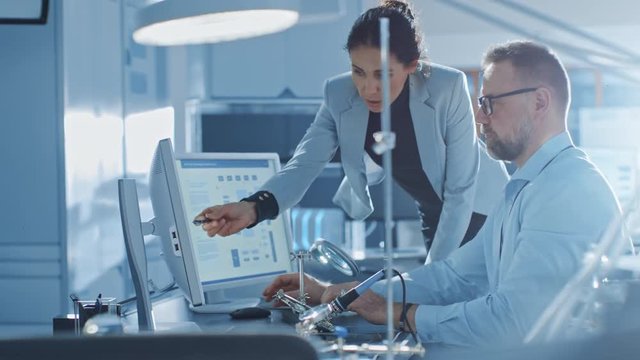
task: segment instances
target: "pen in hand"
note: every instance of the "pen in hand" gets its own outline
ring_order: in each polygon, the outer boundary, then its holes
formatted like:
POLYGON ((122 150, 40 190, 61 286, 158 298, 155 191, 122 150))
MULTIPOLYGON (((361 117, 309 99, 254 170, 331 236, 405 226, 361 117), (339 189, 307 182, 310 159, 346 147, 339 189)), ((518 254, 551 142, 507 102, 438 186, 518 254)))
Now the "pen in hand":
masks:
POLYGON ((191 222, 196 226, 200 226, 206 223, 208 223, 212 221, 212 219, 206 218, 199 218, 195 219, 191 222))

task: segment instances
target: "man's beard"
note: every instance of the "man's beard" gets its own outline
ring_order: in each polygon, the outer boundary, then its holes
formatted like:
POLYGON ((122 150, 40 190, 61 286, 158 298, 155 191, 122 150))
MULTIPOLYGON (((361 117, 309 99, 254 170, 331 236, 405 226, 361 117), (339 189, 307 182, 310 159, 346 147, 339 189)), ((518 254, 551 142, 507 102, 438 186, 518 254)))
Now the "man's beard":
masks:
POLYGON ((512 161, 518 158, 524 151, 529 141, 531 130, 531 123, 527 120, 523 120, 519 129, 513 139, 499 139, 494 131, 490 129, 485 130, 485 140, 489 153, 496 159, 506 161, 512 161))

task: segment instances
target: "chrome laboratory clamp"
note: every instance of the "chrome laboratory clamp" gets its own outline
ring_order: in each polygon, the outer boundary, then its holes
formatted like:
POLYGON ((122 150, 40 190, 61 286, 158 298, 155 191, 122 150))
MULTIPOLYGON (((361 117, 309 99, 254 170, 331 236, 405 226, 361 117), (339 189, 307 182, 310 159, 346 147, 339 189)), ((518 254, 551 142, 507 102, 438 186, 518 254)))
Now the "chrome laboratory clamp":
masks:
POLYGON ((376 343, 372 344, 368 343, 356 344, 346 344, 345 340, 348 335, 348 329, 336 325, 334 334, 337 338, 325 346, 317 350, 322 353, 337 353, 341 360, 354 358, 353 355, 372 355, 374 359, 378 359, 378 355, 386 354, 390 351, 394 354, 406 356, 406 358, 412 358, 411 355, 417 355, 423 359, 426 350, 421 343, 411 345, 411 339, 401 339, 402 334, 398 334, 391 346, 387 346, 385 343, 381 344, 376 343))
POLYGON ((373 344, 363 343, 359 345, 355 344, 347 344, 343 341, 347 335, 347 330, 339 326, 334 326, 329 322, 334 316, 347 310, 348 306, 367 290, 375 283, 384 277, 387 269, 382 269, 359 284, 350 290, 343 293, 328 304, 322 304, 307 310, 301 314, 299 318, 300 322, 297 326, 298 332, 304 335, 317 332, 320 329, 327 323, 331 324, 334 330, 333 332, 336 336, 336 341, 320 351, 325 352, 337 352, 343 359, 343 355, 348 353, 374 355, 391 354, 390 356, 397 355, 418 355, 422 357, 425 353, 425 349, 416 337, 417 344, 411 345, 407 339, 399 343, 394 340, 386 341, 381 344, 373 344))
MULTIPOLYGON (((354 276, 359 275, 360 271, 356 263, 349 255, 336 245, 324 239, 319 238, 315 240, 307 252, 303 250, 291 254, 291 260, 297 260, 299 279, 299 295, 298 299, 288 295, 281 289, 273 297, 288 306, 298 317, 312 308, 306 304, 307 296, 304 285, 304 261, 307 259, 314 259, 323 264, 328 264, 343 274, 349 276, 354 276)), ((319 320, 316 325, 316 329, 308 331, 334 332, 334 327, 328 320, 322 321, 319 320)))
MULTIPOLYGON (((297 261, 297 265, 299 276, 299 293, 298 302, 302 304, 306 304, 307 294, 305 290, 304 281, 304 263, 305 259, 312 257, 308 251, 301 250, 297 252, 289 254, 292 261, 295 259, 297 261)), ((285 303, 282 299, 278 299, 285 303)))
POLYGON ((345 275, 353 277, 359 274, 360 270, 354 260, 345 252, 339 247, 327 240, 320 238, 316 239, 308 251, 301 250, 295 253, 291 253, 291 260, 296 260, 298 269, 299 279, 299 296, 298 301, 303 304, 306 304, 307 295, 305 291, 304 282, 304 260, 312 258, 325 265, 329 264, 335 269, 345 275))
MULTIPOLYGON (((275 294, 274 298, 280 301, 289 307, 298 317, 312 308, 308 305, 288 295, 281 289, 275 294)), ((335 329, 334 325, 328 320, 322 320, 317 322, 315 328, 312 330, 308 330, 304 329, 299 326, 295 326, 301 334, 307 334, 319 332, 326 333, 334 333, 335 329)))
POLYGON ((394 342, 390 347, 385 344, 375 344, 363 343, 359 345, 357 344, 344 344, 344 338, 338 337, 335 343, 333 343, 319 350, 322 352, 334 352, 340 354, 341 359, 345 358, 345 354, 371 355, 378 356, 376 355, 388 354, 391 350, 392 354, 408 356, 417 355, 421 358, 424 357, 426 350, 421 344, 411 345, 408 340, 404 340, 401 342, 394 342))

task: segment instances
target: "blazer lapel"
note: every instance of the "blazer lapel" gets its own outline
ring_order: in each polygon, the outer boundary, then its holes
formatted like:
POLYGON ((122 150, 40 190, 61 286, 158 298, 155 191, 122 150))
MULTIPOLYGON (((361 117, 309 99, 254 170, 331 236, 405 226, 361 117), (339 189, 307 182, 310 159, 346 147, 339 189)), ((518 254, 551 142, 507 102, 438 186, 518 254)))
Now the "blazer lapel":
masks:
POLYGON ((343 112, 340 117, 340 144, 342 161, 344 165, 364 174, 365 170, 363 158, 365 136, 368 123, 368 116, 369 112, 365 104, 360 98, 356 96, 352 100, 352 107, 343 112))
POLYGON ((364 208, 369 209, 365 212, 370 213, 370 199, 366 187, 367 183, 366 172, 363 155, 364 155, 364 146, 369 110, 357 94, 351 100, 352 107, 346 110, 340 115, 339 128, 339 138, 342 164, 346 176, 352 189, 355 193, 364 208))
POLYGON ((437 127, 435 110, 429 105, 427 101, 430 97, 429 89, 427 85, 428 77, 421 71, 419 70, 410 75, 410 109, 419 152, 422 166, 429 180, 437 194, 442 198, 443 188, 442 180, 443 176, 435 176, 443 173, 444 169, 439 156, 438 146, 442 143, 437 127))

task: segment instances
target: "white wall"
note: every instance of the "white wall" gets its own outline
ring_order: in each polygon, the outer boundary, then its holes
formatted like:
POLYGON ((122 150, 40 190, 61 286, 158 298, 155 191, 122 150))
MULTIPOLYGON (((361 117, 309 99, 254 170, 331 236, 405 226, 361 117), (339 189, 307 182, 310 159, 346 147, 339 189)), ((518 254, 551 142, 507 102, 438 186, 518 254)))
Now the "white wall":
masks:
POLYGON ((152 217, 145 185, 152 154, 159 139, 173 136, 173 109, 164 109, 166 101, 162 50, 140 46, 131 42, 132 19, 136 9, 134 2, 122 0, 64 0, 63 5, 65 116, 66 155, 68 252, 70 289, 85 298, 95 297, 98 293, 123 299, 131 295, 132 288, 124 248, 117 193, 117 180, 125 176, 135 178, 139 183, 143 221, 152 217))
MULTIPOLYGON (((605 43, 640 53, 640 43, 637 39, 637 35, 640 31, 640 21, 637 15, 640 5, 636 0, 615 0, 606 2, 595 0, 563 0, 509 1, 530 8, 531 12, 523 12, 505 5, 499 1, 433 0, 412 0, 419 17, 430 57, 437 62, 465 69, 478 68, 483 53, 489 45, 510 40, 527 38, 546 42, 558 52, 567 66, 574 67, 588 66, 583 52, 580 56, 572 56, 568 47, 579 47, 608 54, 615 54, 611 49, 598 44, 577 33, 587 34, 602 39, 605 43), (556 21, 556 25, 532 16, 532 12, 541 13, 547 20, 556 21), (566 30, 563 26, 578 31, 574 32, 566 30)), ((375 0, 365 0, 366 5, 371 6, 375 5, 375 0)), ((598 62, 604 66, 607 62, 598 62)))
MULTIPOLYGON (((523 1, 511 1, 541 14, 549 22, 505 5, 499 1, 429 0, 412 0, 412 4, 419 21, 428 55, 432 61, 462 69, 479 69, 483 52, 491 45, 513 39, 531 39, 548 42, 558 53, 568 67, 616 66, 640 78, 640 72, 634 67, 638 60, 615 63, 575 50, 581 48, 611 56, 621 55, 613 47, 640 54, 640 44, 636 36, 640 31, 640 20, 636 17, 640 6, 635 0, 616 0, 608 3, 595 0, 574 0, 564 1, 542 0, 533 2, 523 1), (606 46, 590 40, 589 36, 603 40, 606 46)), ((204 98, 227 97, 277 97, 287 88, 297 97, 321 97, 322 84, 326 78, 349 69, 348 54, 342 49, 352 23, 361 12, 378 4, 378 0, 345 1, 329 0, 321 2, 302 2, 306 5, 301 15, 301 23, 281 33, 240 41, 210 45, 201 57, 206 66, 201 72, 208 80, 205 86, 204 98), (319 22, 309 23, 303 19, 338 8, 337 4, 345 4, 345 11, 319 22)))
POLYGON ((117 202, 117 178, 122 177, 124 173, 123 143, 124 89, 122 25, 121 7, 118 1, 95 1, 67 0, 62 3, 64 18, 63 28, 64 42, 65 134, 67 194, 66 203, 68 214, 68 247, 70 290, 78 293, 83 298, 96 296, 100 291, 106 296, 120 296, 123 292, 122 285, 108 284, 100 279, 109 269, 119 263, 124 254, 117 202))
MULTIPOLYGON (((77 292, 83 297, 95 297, 98 292, 121 299, 130 294, 118 208, 116 180, 128 174, 144 182, 154 146, 158 139, 173 136, 173 110, 154 111, 166 105, 162 51, 133 46, 129 40, 132 8, 125 0, 53 0, 47 25, 0 25, 0 41, 5 49, 0 57, 0 113, 4 119, 0 123, 0 153, 3 169, 0 179, 0 215, 3 232, 0 245, 0 337, 51 332, 51 320, 56 315, 70 311, 69 292, 77 292)), ((145 217, 149 216, 148 206, 143 206, 145 217)))
POLYGON ((322 97, 322 84, 327 78, 350 70, 350 64, 347 52, 343 49, 353 21, 362 11, 360 1, 329 0, 321 2, 304 2, 300 23, 283 32, 251 39, 212 45, 208 48, 206 63, 208 67, 209 97, 257 97, 276 98, 288 89, 296 97, 322 97))
POLYGON ((51 332, 51 317, 63 311, 67 292, 65 247, 64 172, 62 113, 62 97, 60 77, 61 53, 60 15, 58 4, 54 1, 51 6, 47 25, 0 25, 0 43, 4 47, 0 56, 0 135, 0 161, 2 168, 0 179, 0 222, 2 229, 0 241, 0 335, 16 336, 21 334, 51 332))

